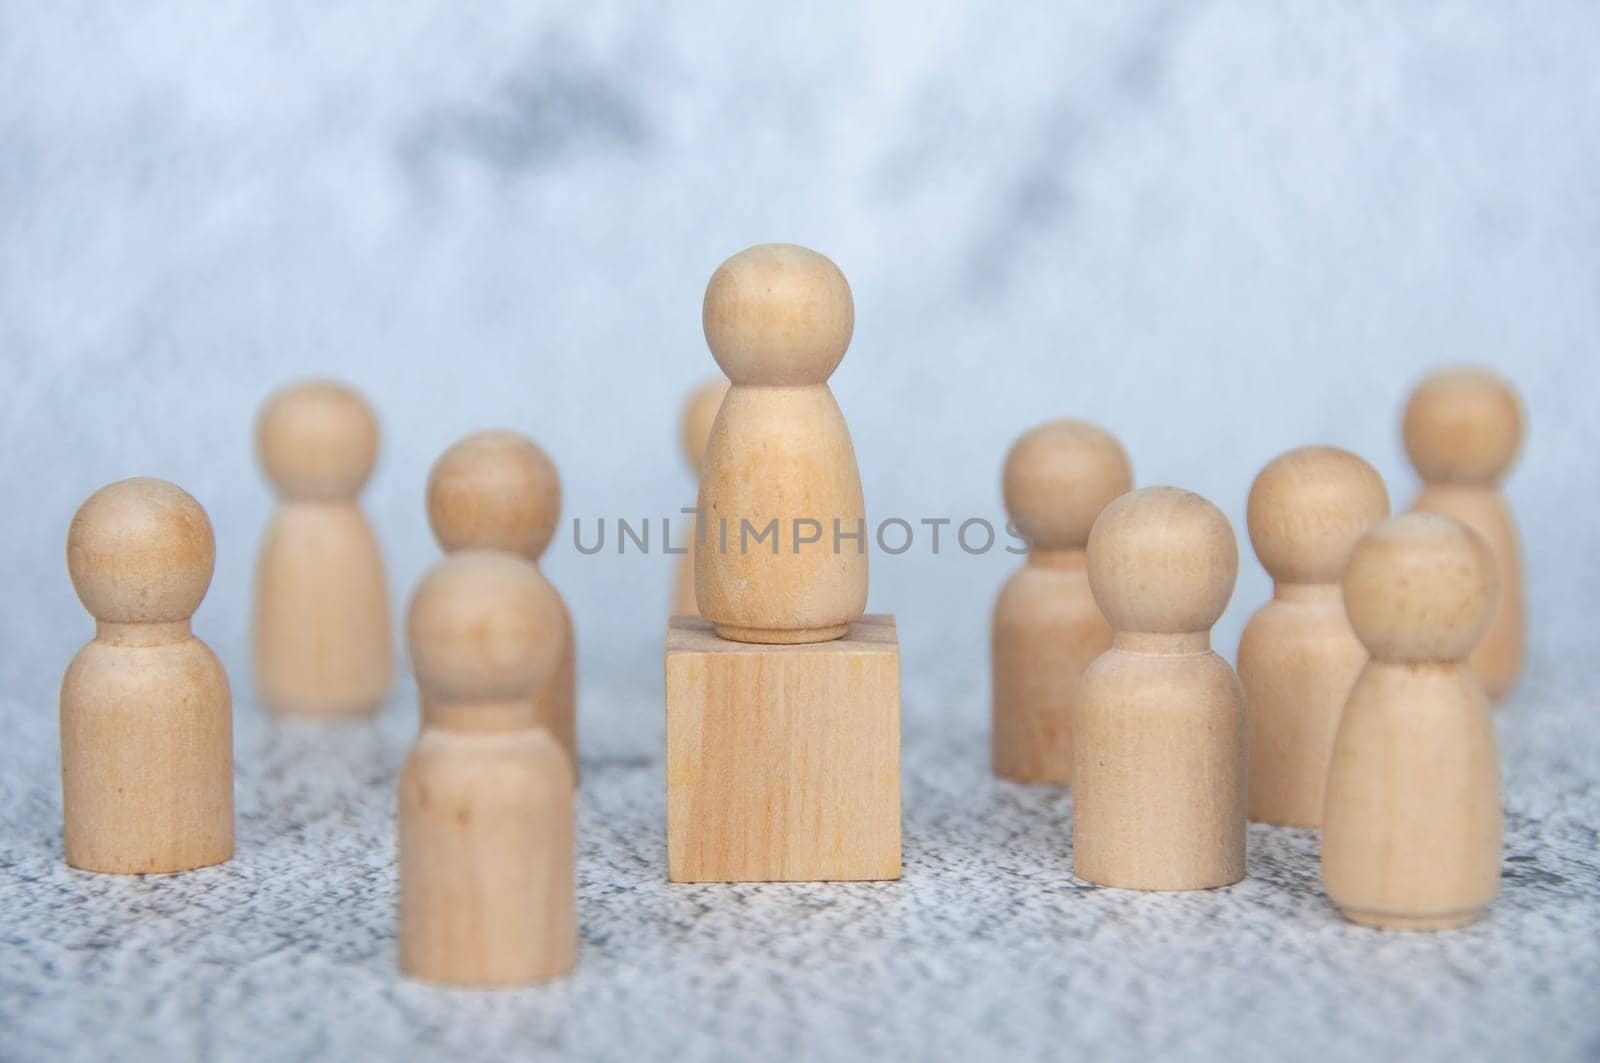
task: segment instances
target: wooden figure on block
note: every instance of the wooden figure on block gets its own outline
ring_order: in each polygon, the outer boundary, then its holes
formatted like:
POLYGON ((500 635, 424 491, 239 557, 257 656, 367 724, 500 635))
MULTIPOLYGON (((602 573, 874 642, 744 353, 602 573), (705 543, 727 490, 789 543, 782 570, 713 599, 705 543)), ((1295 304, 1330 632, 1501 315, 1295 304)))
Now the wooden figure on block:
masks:
POLYGON ((712 354, 732 384, 714 421, 701 472, 699 508, 707 539, 694 560, 698 607, 721 638, 764 644, 821 642, 842 637, 865 610, 868 582, 864 497, 849 429, 826 381, 844 356, 853 332, 854 312, 850 288, 835 263, 813 251, 788 244, 754 246, 725 261, 710 279, 703 305, 703 327, 712 354))
POLYGON ((535 724, 530 705, 559 667, 565 613, 555 592, 530 563, 504 552, 468 550, 452 554, 429 571, 414 594, 409 615, 409 647, 425 709, 422 731, 402 770, 399 786, 399 936, 401 969, 419 979, 466 985, 526 983, 547 980, 573 969, 577 948, 573 791, 569 758, 546 729, 535 724))
MULTIPOLYGON (((558 473, 551 459, 530 440, 512 431, 498 430, 470 434, 449 447, 434 465, 425 488, 428 520, 440 547, 448 553, 466 549, 504 550, 537 565, 554 536, 560 513, 562 496, 558 473)), ((558 593, 551 589, 562 611, 559 664, 548 685, 539 692, 535 704, 535 721, 548 729, 566 751, 577 774, 575 634, 570 616, 558 593)))
POLYGON ((212 527, 202 507, 181 488, 159 479, 136 478, 110 484, 85 501, 71 522, 67 543, 68 570, 80 600, 96 620, 96 636, 76 654, 64 677, 59 699, 66 863, 83 870, 125 874, 177 872, 228 861, 233 852, 232 708, 228 677, 214 652, 191 632, 191 618, 209 587, 216 555, 212 527))
POLYGON ((1014 445, 1004 466, 1003 491, 1008 512, 1032 543, 1027 562, 1007 581, 994 606, 991 647, 993 675, 992 761, 995 774, 1021 782, 1070 785, 1072 765, 1071 713, 1079 680, 1090 663, 1111 645, 1111 628, 1092 599, 1085 570, 1085 548, 1093 523, 1107 504, 1130 489, 1133 474, 1126 454, 1115 438, 1101 428, 1080 420, 1067 419, 1047 423, 1025 433, 1014 445))
POLYGON ((706 291, 703 320, 710 349, 732 383, 714 422, 702 470, 700 508, 708 533, 695 555, 696 592, 705 619, 680 616, 670 619, 666 654, 668 829, 669 879, 675 881, 848 880, 897 878, 901 867, 899 780, 899 649, 893 617, 863 615, 867 591, 865 506, 849 431, 826 383, 852 336, 853 308, 848 285, 832 261, 792 245, 763 245, 737 254, 717 270, 706 291))
POLYGON ((1335 743, 1324 808, 1322 867, 1325 890, 1347 919, 1383 929, 1438 930, 1472 923, 1495 896, 1501 872, 1501 810, 1498 763, 1488 702, 1480 680, 1464 660, 1491 623, 1496 589, 1495 559, 1482 537, 1451 517, 1414 512, 1381 524, 1358 543, 1344 575, 1343 590, 1350 623, 1372 655, 1349 695, 1335 743))
POLYGON ((1270 462, 1256 478, 1248 500, 1248 526, 1255 552, 1275 583, 1274 598, 1260 608, 1246 626, 1238 649, 1238 674, 1245 691, 1250 730, 1248 796, 1250 819, 1305 828, 1319 826, 1334 735, 1348 694, 1368 656, 1345 616, 1340 578, 1358 539, 1390 514, 1388 496, 1382 478, 1367 462, 1347 451, 1327 446, 1308 446, 1287 452, 1270 462))
MULTIPOLYGON (((681 425, 681 440, 686 461, 693 472, 698 485, 700 471, 715 418, 729 387, 727 379, 720 379, 699 387, 690 397, 684 409, 681 425)), ((672 615, 699 616, 699 611, 695 597, 694 574, 694 559, 699 526, 694 516, 690 514, 682 547, 685 552, 681 555, 673 593, 672 615)))
POLYGON ((1424 484, 1413 508, 1448 515, 1460 520, 1486 539, 1496 561, 1500 594, 1490 627, 1469 658, 1491 698, 1507 695, 1521 670, 1524 649, 1525 610, 1521 552, 1515 522, 1499 486, 1517 457, 1524 432, 1523 406, 1509 381, 1486 369, 1464 367, 1437 372, 1424 380, 1413 392, 1404 414, 1403 433, 1406 449, 1424 484))
POLYGON ((1077 876, 1100 885, 1143 890, 1189 890, 1225 886, 1244 877, 1246 848, 1246 720, 1243 693, 1232 668, 1210 649, 1210 630, 1227 605, 1237 572, 1237 546, 1227 518, 1204 497, 1172 487, 1150 487, 1128 493, 1107 506, 1095 523, 1087 547, 1087 573, 1094 598, 1113 628, 1113 645, 1090 666, 1083 679, 1074 716, 1074 865, 1077 876))
POLYGON ((351 389, 332 381, 309 381, 287 387, 267 400, 256 425, 257 455, 266 476, 280 495, 280 504, 267 529, 256 571, 253 630, 255 678, 262 700, 281 715, 328 719, 366 717, 375 712, 390 686, 393 664, 388 596, 378 544, 356 497, 374 470, 378 444, 377 420, 365 401, 351 389))

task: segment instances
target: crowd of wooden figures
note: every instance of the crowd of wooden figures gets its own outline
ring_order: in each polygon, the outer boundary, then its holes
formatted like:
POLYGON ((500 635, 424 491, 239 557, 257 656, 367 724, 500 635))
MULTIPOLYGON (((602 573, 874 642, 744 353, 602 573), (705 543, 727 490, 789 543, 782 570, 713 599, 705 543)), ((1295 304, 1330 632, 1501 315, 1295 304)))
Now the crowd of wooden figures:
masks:
MULTIPOLYGON (((1248 499, 1248 535, 1276 590, 1245 627, 1234 670, 1209 644, 1233 589, 1239 557, 1230 521, 1207 499, 1173 486, 1134 488, 1129 460, 1113 435, 1083 420, 1057 420, 1022 434, 1003 466, 1007 511, 1030 529, 1032 553, 1001 591, 993 614, 993 769, 999 777, 1073 789, 1071 850, 1075 875, 1100 886, 1163 892, 1224 887, 1246 874, 1246 820, 1320 829, 1323 882, 1334 907, 1353 922, 1386 929, 1443 929, 1471 923, 1495 897, 1501 864, 1501 797, 1489 698, 1505 695, 1518 673, 1524 624, 1518 539, 1498 485, 1519 451, 1524 415, 1512 387, 1490 371, 1460 367, 1428 376, 1405 405, 1403 441, 1425 485, 1411 512, 1392 518, 1385 483, 1361 457, 1331 446, 1303 446, 1268 463, 1248 499)), ((523 435, 498 430, 466 436, 440 456, 426 482, 426 514, 444 554, 410 598, 408 633, 422 728, 398 780, 399 964, 426 981, 481 985, 541 981, 572 969, 577 951, 574 838, 576 659, 570 614, 537 565, 557 526, 561 492, 553 462, 523 435)), ((799 539, 770 550, 721 550, 689 538, 666 636, 668 878, 681 882, 888 879, 900 877, 899 645, 892 616, 866 616, 867 553, 799 539)), ((225 669, 189 626, 214 570, 213 530, 201 505, 172 483, 139 477, 102 487, 74 515, 66 542, 71 579, 98 628, 65 673, 60 704, 66 862, 77 869, 118 874, 175 873, 227 861, 234 852, 232 706, 225 669)), ((835 518, 854 526, 866 513, 850 432, 826 382, 848 347, 855 317, 848 283, 830 259, 794 245, 759 245, 731 257, 711 277, 702 311, 707 343, 726 378, 692 395, 684 417, 684 449, 699 474, 701 519, 835 518)), ((325 720, 370 718, 389 690, 393 665, 389 608, 377 542, 356 501, 378 455, 377 419, 359 395, 337 382, 289 385, 266 402, 255 427, 259 463, 281 499, 262 544, 253 601, 254 682, 260 700, 277 716, 325 720)))

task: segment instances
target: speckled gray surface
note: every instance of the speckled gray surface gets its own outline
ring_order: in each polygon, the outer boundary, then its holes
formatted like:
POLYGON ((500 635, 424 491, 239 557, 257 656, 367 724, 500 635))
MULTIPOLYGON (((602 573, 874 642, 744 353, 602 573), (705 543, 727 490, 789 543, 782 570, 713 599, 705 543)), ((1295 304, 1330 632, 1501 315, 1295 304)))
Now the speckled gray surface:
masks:
POLYGON ((270 725, 247 700, 238 707, 238 854, 230 864, 185 875, 141 879, 93 876, 61 865, 54 726, 42 706, 5 702, 0 724, 14 755, 0 786, 0 1052, 7 1058, 389 1058, 440 1053, 481 1060, 547 1052, 583 1058, 1061 1058, 1081 1048, 1106 1058, 1175 1051, 1280 1059, 1285 1051, 1330 1058, 1593 1058, 1600 1049, 1600 794, 1592 683, 1537 672, 1498 720, 1506 781, 1507 855, 1500 899, 1482 924, 1446 935, 1387 935, 1344 925, 1321 897, 1313 832, 1252 826, 1248 879, 1233 888, 1184 896, 1091 889, 1070 875, 1070 796, 989 779, 982 731, 917 727, 931 705, 907 695, 904 880, 891 884, 670 886, 665 881, 659 703, 650 690, 586 697, 589 726, 580 822, 581 959, 572 979, 535 990, 459 992, 406 983, 395 970, 392 786, 415 716, 403 697, 377 725, 325 728, 270 725))

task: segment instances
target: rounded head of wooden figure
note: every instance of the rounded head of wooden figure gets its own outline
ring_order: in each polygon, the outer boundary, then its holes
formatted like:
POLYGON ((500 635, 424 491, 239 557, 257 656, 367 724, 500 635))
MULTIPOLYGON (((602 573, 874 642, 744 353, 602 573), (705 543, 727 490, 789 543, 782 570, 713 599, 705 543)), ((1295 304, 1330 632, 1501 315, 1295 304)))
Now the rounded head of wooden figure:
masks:
POLYGON ((214 572, 215 544, 211 523, 201 505, 183 489, 160 479, 134 478, 110 484, 91 495, 75 513, 67 537, 67 562, 73 586, 86 609, 100 622, 120 624, 157 624, 187 622, 202 602, 214 572))
POLYGON ((685 405, 680 427, 682 447, 685 458, 691 469, 698 474, 709 440, 714 421, 730 384, 725 378, 704 384, 692 393, 685 405))
POLYGON ((1385 483, 1373 467, 1355 454, 1332 446, 1305 446, 1288 452, 1269 462, 1255 480, 1248 499, 1247 522, 1251 541, 1263 566, 1276 582, 1290 584, 1338 584, 1355 544, 1372 527, 1389 516, 1390 505, 1385 483))
POLYGON ((1492 618, 1498 590, 1495 564, 1487 543, 1467 526, 1449 516, 1417 511, 1389 519, 1363 537, 1353 551, 1342 581, 1346 610, 1355 633, 1377 661, 1451 661, 1465 658, 1484 634, 1492 618))
POLYGON ((729 258, 715 272, 708 283, 703 304, 703 325, 707 342, 717 363, 735 385, 823 385, 844 356, 854 330, 853 298, 845 277, 830 259, 814 251, 788 243, 753 246, 729 258))
POLYGON ((1094 523, 1087 543, 1087 575, 1096 604, 1116 631, 1165 635, 1207 632, 1221 615, 1231 595, 1237 573, 1238 557, 1234 534, 1224 513, 1199 494, 1173 487, 1157 486, 1132 491, 1110 502, 1094 523))
POLYGON ((1434 373, 1423 380, 1412 393, 1403 418, 1403 438, 1408 455, 1425 483, 1484 485, 1499 481, 1515 461, 1525 431, 1521 402, 1509 381, 1492 371, 1476 367, 1459 367, 1434 373))
POLYGON ((561 508, 561 487, 556 467, 544 451, 522 435, 511 431, 497 430, 470 434, 449 447, 434 464, 426 485, 426 508, 430 525, 441 548, 447 552, 469 549, 501 550, 536 560, 542 555, 554 535, 561 508))
POLYGON ((409 647, 418 682, 426 701, 442 706, 502 705, 513 702, 527 702, 527 723, 532 725, 532 700, 555 672, 560 662, 566 619, 557 593, 529 561, 498 550, 465 550, 448 555, 425 574, 410 602, 408 625, 409 647))
POLYGON ((1040 425, 1023 434, 1010 450, 1003 471, 1003 493, 1007 511, 1014 520, 1024 525, 1035 550, 1084 549, 1095 521, 1110 502, 1132 488, 1132 467, 1120 443, 1109 433, 1095 425, 1077 419, 1063 419, 1040 425))
POLYGON ((268 479, 284 498, 314 500, 350 499, 356 496, 370 477, 377 458, 378 426, 375 414, 363 398, 348 386, 329 380, 310 380, 289 385, 271 396, 261 410, 256 426, 257 457, 268 479))

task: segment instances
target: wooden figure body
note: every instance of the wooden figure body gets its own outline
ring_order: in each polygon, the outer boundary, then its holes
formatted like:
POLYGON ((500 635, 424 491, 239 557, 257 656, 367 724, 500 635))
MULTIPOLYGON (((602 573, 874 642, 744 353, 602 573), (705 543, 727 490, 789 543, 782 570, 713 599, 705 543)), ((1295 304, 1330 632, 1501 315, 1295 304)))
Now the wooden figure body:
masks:
MULTIPOLYGON (((681 440, 686 461, 694 474, 698 485, 700 471, 715 418, 729 387, 725 378, 701 386, 692 394, 685 407, 681 424, 681 440)), ((698 616, 699 612, 695 596, 694 563, 699 527, 698 522, 691 513, 686 523, 686 535, 681 545, 685 552, 680 557, 673 592, 671 615, 698 616)))
POLYGON ((1249 497, 1248 522, 1252 542, 1264 568, 1275 581, 1274 597, 1256 612, 1242 634, 1237 659, 1250 724, 1248 798, 1250 819, 1277 824, 1308 827, 1320 826, 1327 773, 1335 733, 1351 687, 1367 659, 1367 652, 1348 625, 1339 579, 1358 539, 1389 514, 1388 494, 1379 474, 1358 456, 1335 447, 1309 446, 1287 452, 1270 462, 1256 479, 1249 497))
POLYGON ((698 606, 721 638, 768 644, 819 642, 843 637, 865 610, 867 585, 865 506, 851 435, 826 380, 845 354, 854 327, 850 289, 839 269, 824 256, 795 245, 752 246, 724 262, 707 284, 702 320, 710 350, 732 384, 715 420, 701 471, 699 510, 707 529, 694 563, 698 606))
POLYGON ((79 509, 68 532, 67 559, 74 588, 97 624, 95 637, 75 656, 64 677, 59 701, 66 863, 83 870, 125 874, 178 872, 227 861, 233 854, 232 708, 228 677, 214 652, 191 632, 190 620, 209 587, 216 553, 212 529, 203 508, 183 490, 162 480, 139 478, 116 482, 96 492, 79 509))
POLYGON ((1525 428, 1521 403, 1509 381, 1483 368, 1456 368, 1431 375, 1414 390, 1405 411, 1403 433, 1407 453, 1425 483, 1412 508, 1448 515, 1460 520, 1486 540, 1497 563, 1499 598, 1489 629, 1469 657, 1492 699, 1507 695, 1521 670, 1526 626, 1521 550, 1514 519, 1499 486, 1517 457, 1525 428))
POLYGON ((1237 572, 1237 547, 1226 517, 1201 496, 1172 487, 1150 487, 1128 493, 1109 504, 1094 524, 1087 547, 1087 574, 1096 602, 1113 627, 1113 644, 1085 672, 1074 714, 1074 871, 1079 877, 1101 885, 1144 890, 1213 889, 1238 881, 1246 870, 1246 718, 1242 691, 1231 667, 1210 649, 1210 629, 1227 605, 1237 572))
POLYGON ((287 387, 268 400, 257 422, 257 450, 262 469, 282 498, 262 543, 256 573, 253 628, 255 677, 261 698, 276 714, 329 719, 369 716, 376 711, 392 680, 393 654, 387 587, 378 543, 355 498, 372 473, 378 446, 377 421, 366 403, 352 390, 331 381, 310 381, 287 387))
POLYGON ((1132 469, 1120 444, 1106 431, 1083 421, 1068 419, 1044 424, 1024 434, 1012 448, 1004 468, 1003 487, 1008 512, 1033 544, 1026 564, 1010 577, 997 599, 992 617, 991 648, 993 674, 992 763, 996 775, 1022 782, 1069 785, 1072 777, 1072 711, 1080 678, 1090 663, 1111 645, 1111 628, 1093 601, 1087 578, 1084 552, 1091 527, 1105 505, 1131 488, 1132 469))
MULTIPOLYGON (((466 549, 500 550, 525 558, 536 567, 556 532, 563 498, 558 473, 551 459, 534 443, 513 431, 494 430, 470 434, 449 447, 431 469, 426 490, 426 507, 430 525, 441 548, 448 553, 466 549)), ((568 755, 577 775, 575 634, 571 617, 558 592, 551 588, 562 614, 558 667, 534 700, 535 722, 548 729, 568 755)))
POLYGON ((1322 870, 1326 891, 1346 919, 1384 929, 1441 930, 1473 922, 1496 895, 1501 869, 1501 812, 1498 763, 1488 701, 1476 673, 1463 661, 1491 622, 1497 576, 1491 551, 1482 538, 1452 517, 1416 512, 1381 523, 1355 548, 1342 583, 1351 625, 1372 656, 1352 689, 1339 727, 1328 777, 1323 829, 1322 870))
POLYGON ((469 550, 452 554, 429 571, 414 594, 409 617, 409 644, 426 713, 420 734, 402 769, 399 787, 399 962, 405 974, 425 980, 466 985, 514 984, 547 980, 571 970, 576 961, 577 928, 574 865, 573 779, 567 755, 532 715, 533 698, 558 669, 564 611, 553 591, 531 563, 503 552, 469 550))

